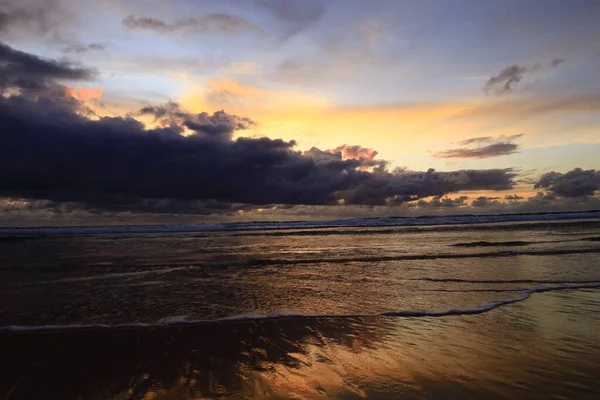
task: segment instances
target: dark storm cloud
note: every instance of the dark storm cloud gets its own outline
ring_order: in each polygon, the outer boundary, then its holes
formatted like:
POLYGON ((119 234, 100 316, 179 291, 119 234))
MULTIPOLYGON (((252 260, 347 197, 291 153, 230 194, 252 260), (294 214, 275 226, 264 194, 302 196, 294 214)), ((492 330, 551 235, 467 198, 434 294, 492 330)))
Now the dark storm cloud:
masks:
POLYGON ((101 197, 82 202, 45 200, 34 200, 23 198, 10 198, 0 199, 0 212, 8 213, 13 212, 33 212, 42 210, 48 212, 58 214, 68 214, 80 211, 85 211, 89 213, 119 213, 128 212, 158 214, 184 214, 203 215, 233 213, 240 211, 251 211, 257 207, 249 205, 219 202, 211 200, 201 200, 187 201, 176 199, 143 199, 109 196, 101 197))
POLYGON ((517 83, 518 84, 526 74, 537 72, 540 68, 538 64, 528 67, 517 65, 516 64, 505 68, 497 75, 490 78, 485 85, 483 90, 487 93, 494 93, 500 95, 512 91, 517 83))
POLYGON ((485 187, 490 190, 502 190, 512 187, 512 179, 514 175, 510 169, 478 170, 465 170, 449 172, 437 172, 431 168, 427 172, 401 170, 395 173, 377 170, 372 173, 367 173, 369 178, 343 192, 344 204, 384 205, 397 204, 403 202, 416 200, 420 198, 445 194, 462 190, 470 190, 479 187, 485 187))
POLYGON ((106 46, 98 43, 93 43, 86 45, 79 43, 76 43, 65 46, 63 50, 64 53, 78 53, 76 54, 84 53, 90 51, 101 51, 106 49, 106 46))
MULTIPOLYGON (((176 103, 145 108, 136 114, 168 119, 169 124, 161 128, 147 129, 134 116, 91 119, 80 114, 80 108, 73 106, 75 99, 47 98, 48 92, 37 96, 0 96, 0 196, 88 204, 96 208, 121 206, 138 210, 150 199, 165 199, 181 208, 181 202, 208 201, 220 203, 330 205, 334 204, 385 205, 463 190, 508 189, 512 187, 515 174, 509 169, 416 172, 399 169, 394 172, 386 171, 386 162, 363 157, 344 159, 342 151, 331 152, 314 149, 304 154, 293 150, 295 142, 267 138, 230 140, 234 131, 248 128, 254 121, 224 112, 193 114, 182 111, 176 103), (182 125, 195 132, 184 137, 182 125), (370 172, 363 167, 376 167, 370 172)), ((3 88, 21 88, 15 66, 21 65, 19 74, 52 84, 54 78, 84 79, 90 76, 88 69, 77 69, 67 64, 43 60, 4 46, 2 55, 9 78, 3 88)), ((345 146, 359 156, 365 149, 358 146, 345 146)))
POLYGON ((257 204, 335 204, 339 201, 349 204, 385 204, 391 198, 402 196, 426 197, 462 190, 479 189, 507 189, 512 187, 513 174, 508 170, 470 170, 451 172, 425 172, 405 171, 395 174, 384 171, 373 173, 359 170, 362 160, 342 160, 341 156, 331 155, 329 160, 318 160, 292 150, 294 143, 280 140, 240 138, 234 141, 216 140, 209 134, 199 132, 187 137, 170 128, 146 130, 140 122, 131 118, 102 118, 94 121, 81 116, 48 99, 28 100, 21 97, 0 98, 0 124, 4 127, 0 136, 0 195, 65 201, 86 202, 109 197, 119 197, 131 199, 164 198, 187 200, 213 199, 218 201, 257 204))
POLYGON ((511 142, 521 137, 524 134, 516 134, 518 135, 494 137, 481 137, 473 138, 461 141, 459 144, 465 146, 476 145, 479 147, 463 147, 451 149, 435 153, 433 157, 440 158, 475 158, 479 159, 495 157, 516 153, 519 148, 519 145, 511 142))
POLYGON ((171 23, 166 22, 157 18, 130 15, 123 19, 123 25, 129 29, 136 29, 153 31, 161 33, 171 33, 175 32, 192 33, 197 33, 197 34, 214 32, 227 33, 231 33, 239 31, 248 31, 262 34, 264 31, 259 26, 240 17, 227 14, 211 14, 198 18, 193 18, 181 19, 171 23))
POLYGON ((256 124, 254 121, 249 118, 228 114, 223 110, 215 112, 211 115, 205 112, 193 116, 185 121, 184 124, 187 128, 196 132, 197 133, 202 133, 217 138, 231 139, 235 131, 247 129, 256 124))
POLYGON ((241 117, 229 114, 223 110, 215 112, 211 115, 205 112, 198 114, 194 114, 183 111, 178 103, 170 102, 163 105, 149 106, 142 108, 138 113, 133 114, 138 116, 145 115, 150 115, 154 116, 154 120, 159 122, 163 126, 168 126, 179 133, 183 133, 182 126, 183 126, 197 133, 207 135, 216 138, 230 140, 236 130, 246 130, 257 123, 246 117, 241 117))
POLYGON ((36 56, 15 49, 5 44, 0 42, 0 88, 7 88, 11 87, 31 91, 42 90, 50 86, 51 82, 55 80, 87 80, 94 78, 94 72, 89 69, 76 66, 68 62, 62 61, 43 59, 36 56))
POLYGON ((576 168, 566 173, 550 172, 543 174, 533 188, 540 188, 548 190, 552 194, 564 197, 575 197, 592 196, 600 187, 600 171, 592 170, 584 170, 580 168, 576 168))

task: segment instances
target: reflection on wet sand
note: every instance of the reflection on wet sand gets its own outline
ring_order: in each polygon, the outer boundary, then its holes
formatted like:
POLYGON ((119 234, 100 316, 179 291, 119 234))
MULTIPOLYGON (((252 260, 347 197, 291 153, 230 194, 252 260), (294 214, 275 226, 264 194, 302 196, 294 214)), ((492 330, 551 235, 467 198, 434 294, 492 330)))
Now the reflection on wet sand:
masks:
POLYGON ((0 394, 8 399, 34 399, 38 398, 83 399, 292 398, 579 398, 594 398, 600 389, 596 376, 600 370, 600 292, 593 289, 535 295, 527 301, 473 316, 453 316, 438 318, 288 318, 238 321, 150 328, 97 329, 47 332, 0 333, 0 347, 3 360, 12 360, 11 365, 3 364, 0 394))

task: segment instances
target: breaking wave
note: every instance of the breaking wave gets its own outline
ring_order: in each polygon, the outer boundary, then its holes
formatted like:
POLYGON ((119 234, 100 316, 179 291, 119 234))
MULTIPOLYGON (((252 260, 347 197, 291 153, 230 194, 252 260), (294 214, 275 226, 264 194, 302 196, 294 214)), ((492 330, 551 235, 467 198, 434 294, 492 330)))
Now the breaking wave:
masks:
MULTIPOLYGON (((249 259, 239 263, 239 266, 246 266, 283 265, 304 264, 327 263, 332 263, 336 264, 354 262, 379 262, 400 261, 423 260, 446 259, 488 258, 499 257, 532 256, 566 255, 575 254, 579 254, 600 253, 600 248, 588 248, 578 249, 573 249, 538 250, 524 251, 503 251, 479 253, 457 253, 423 254, 411 254, 387 256, 344 257, 293 259, 249 259)), ((231 266, 231 263, 226 264, 231 266)))
POLYGON ((363 218, 344 220, 276 222, 248 222, 213 224, 189 225, 133 226, 93 227, 32 228, 0 228, 0 237, 4 240, 16 240, 20 237, 25 236, 35 237, 53 235, 121 234, 170 233, 200 232, 239 231, 252 231, 298 229, 311 229, 345 227, 424 226, 447 225, 482 224, 508 222, 528 222, 570 220, 600 218, 600 211, 584 212, 536 214, 475 215, 440 216, 363 218))
MULTIPOLYGON (((253 321, 257 320, 302 318, 306 319, 325 318, 357 318, 380 317, 384 316, 413 318, 426 317, 439 317, 482 314, 500 307, 524 301, 534 294, 555 291, 585 289, 600 289, 600 282, 596 281, 531 281, 527 280, 513 281, 479 281, 457 280, 445 280, 448 281, 498 283, 533 282, 560 283, 556 286, 538 286, 531 288, 516 290, 507 290, 502 292, 516 296, 510 299, 498 300, 492 300, 470 307, 449 309, 436 311, 418 310, 396 310, 371 313, 323 314, 282 313, 278 312, 265 314, 243 314, 209 320, 187 320, 182 316, 173 316, 162 318, 154 323, 136 323, 115 325, 97 324, 48 325, 36 326, 10 326, 0 327, 0 333, 36 332, 65 330, 116 329, 139 328, 137 329, 218 323, 253 321)), ((432 278, 425 278, 422 280, 439 281, 432 278)))
POLYGON ((469 248, 474 247, 514 247, 532 245, 537 244, 560 243, 575 242, 584 241, 589 242, 600 241, 600 237, 585 237, 585 238, 562 240, 540 241, 508 241, 500 242, 478 241, 474 242, 458 243, 449 245, 455 247, 465 247, 469 248))

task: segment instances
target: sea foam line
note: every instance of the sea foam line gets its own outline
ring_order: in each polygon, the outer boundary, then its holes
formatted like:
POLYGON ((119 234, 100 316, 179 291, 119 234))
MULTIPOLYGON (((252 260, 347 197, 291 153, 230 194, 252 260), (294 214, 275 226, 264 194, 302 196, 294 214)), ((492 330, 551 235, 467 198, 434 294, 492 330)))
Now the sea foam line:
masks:
POLYGON ((600 289, 600 282, 558 286, 542 286, 514 291, 508 290, 504 293, 518 295, 516 298, 503 300, 493 300, 468 308, 459 308, 436 311, 409 310, 386 311, 375 313, 322 314, 280 313, 258 314, 243 314, 215 319, 197 320, 183 320, 179 317, 169 317, 163 318, 156 323, 136 323, 111 325, 105 324, 88 324, 25 326, 15 325, 0 327, 0 333, 36 332, 72 330, 109 329, 166 327, 197 325, 216 323, 297 318, 309 319, 322 318, 365 318, 386 316, 403 317, 437 317, 481 314, 503 306, 525 301, 530 298, 533 294, 554 291, 584 289, 600 289))

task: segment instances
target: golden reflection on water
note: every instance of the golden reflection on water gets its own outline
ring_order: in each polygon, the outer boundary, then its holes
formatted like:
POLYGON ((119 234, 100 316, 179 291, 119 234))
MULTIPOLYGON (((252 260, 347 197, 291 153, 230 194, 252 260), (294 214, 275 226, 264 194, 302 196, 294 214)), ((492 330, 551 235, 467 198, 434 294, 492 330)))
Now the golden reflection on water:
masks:
POLYGON ((9 394, 8 398, 58 398, 162 399, 253 398, 307 399, 320 398, 524 398, 593 398, 600 388, 596 377, 600 371, 600 292, 592 290, 535 295, 528 301, 504 307, 481 315, 434 318, 288 318, 147 329, 88 330, 42 334, 2 335, 2 352, 15 362, 3 375, 0 393, 9 394))
MULTIPOLYGON (((596 398, 600 387, 600 290, 578 290, 537 294, 523 302, 505 306, 483 314, 429 318, 360 317, 274 318, 134 329, 90 329, 70 331, 15 333, 0 332, 0 359, 7 361, 0 372, 0 399, 66 399, 343 398, 596 398)), ((130 278, 95 280, 71 284, 55 279, 51 286, 29 285, 30 271, 13 279, 28 280, 22 292, 3 292, 5 320, 31 325, 65 323, 122 323, 159 321, 163 317, 184 315, 194 319, 215 319, 233 315, 281 313, 324 314, 369 314, 391 310, 438 310, 467 307, 516 295, 495 290, 519 290, 537 284, 506 281, 534 279, 594 279, 598 276, 596 255, 572 254, 558 257, 479 257, 471 259, 426 258, 432 254, 485 252, 489 250, 449 246, 457 241, 496 240, 529 240, 530 234, 518 231, 462 233, 451 236, 443 232, 327 237, 327 247, 322 236, 228 236, 224 238, 178 236, 176 241, 150 236, 139 239, 81 238, 50 245, 50 241, 26 242, 3 262, 8 265, 44 265, 46 258, 75 265, 85 258, 97 274, 144 273, 130 278), (465 282, 418 281, 423 278, 505 281, 493 285, 465 282), (146 274, 167 264, 185 267, 166 276, 146 274), (407 254, 422 254, 423 259, 394 259, 407 254), (26 254, 41 245, 32 261, 26 254), (54 258, 43 246, 58 252, 54 258)), ((38 281, 49 281, 47 269, 37 268, 38 281)), ((585 242, 568 242, 567 246, 590 246, 585 242)))

